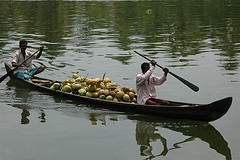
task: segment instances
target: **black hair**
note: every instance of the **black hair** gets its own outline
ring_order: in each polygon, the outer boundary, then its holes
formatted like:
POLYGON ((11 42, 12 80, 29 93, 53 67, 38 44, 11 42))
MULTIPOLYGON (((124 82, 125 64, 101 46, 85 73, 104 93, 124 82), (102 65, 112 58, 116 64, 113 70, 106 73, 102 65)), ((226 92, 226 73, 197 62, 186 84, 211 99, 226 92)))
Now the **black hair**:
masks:
POLYGON ((146 62, 144 62, 143 64, 142 62, 141 69, 143 70, 150 67, 150 64, 146 62))
POLYGON ((27 41, 22 39, 23 40, 20 40, 19 45, 20 47, 23 43, 27 43, 27 41))

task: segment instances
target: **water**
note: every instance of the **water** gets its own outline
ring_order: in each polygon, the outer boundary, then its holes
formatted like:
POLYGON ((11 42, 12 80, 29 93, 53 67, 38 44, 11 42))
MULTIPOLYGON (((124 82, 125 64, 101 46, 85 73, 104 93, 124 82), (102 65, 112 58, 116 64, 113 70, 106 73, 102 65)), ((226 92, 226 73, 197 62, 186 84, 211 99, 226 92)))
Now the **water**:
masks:
MULTIPOLYGON (((60 80, 68 79, 74 72, 79 71, 81 76, 97 77, 102 78, 104 72, 114 82, 135 88, 135 77, 140 71, 140 64, 146 60, 134 53, 135 50, 155 60, 162 66, 166 66, 174 73, 199 86, 199 92, 194 92, 175 78, 169 75, 166 83, 157 88, 158 95, 165 99, 197 103, 209 103, 229 96, 233 96, 233 103, 229 111, 219 120, 209 123, 167 119, 115 111, 110 111, 106 109, 94 108, 88 105, 64 99, 22 87, 7 79, 0 84, 0 104, 1 108, 0 123, 0 159, 8 160, 49 159, 55 160, 64 159, 132 159, 192 159, 235 160, 240 159, 239 151, 240 145, 239 107, 240 83, 239 74, 240 52, 240 35, 239 31, 240 13, 240 5, 237 0, 229 1, 225 0, 217 1, 199 1, 192 0, 188 1, 50 1, 0 1, 0 60, 1 64, 0 75, 5 75, 4 62, 10 62, 13 54, 18 48, 19 39, 27 39, 29 43, 29 50, 36 51, 42 45, 46 46, 40 59, 33 61, 34 65, 44 64, 47 68, 40 76, 46 78, 60 80)), ((161 69, 156 69, 154 73, 158 75, 163 75, 161 69)))

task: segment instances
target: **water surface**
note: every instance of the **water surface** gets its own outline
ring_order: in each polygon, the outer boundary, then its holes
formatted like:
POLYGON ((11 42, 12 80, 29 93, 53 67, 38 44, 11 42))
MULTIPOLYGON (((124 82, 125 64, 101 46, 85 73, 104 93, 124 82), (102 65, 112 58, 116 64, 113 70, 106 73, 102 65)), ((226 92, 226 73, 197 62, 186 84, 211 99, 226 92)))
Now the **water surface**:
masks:
MULTIPOLYGON (((54 160, 65 159, 132 159, 193 159, 232 160, 239 159, 240 139, 239 113, 240 81, 239 77, 240 71, 240 27, 240 5, 237 0, 206 1, 193 0, 185 1, 164 1, 21 1, 0 1, 0 60, 1 64, 0 75, 5 75, 4 61, 10 63, 14 53, 18 48, 19 39, 26 39, 29 43, 29 50, 34 52, 42 45, 46 46, 40 59, 33 61, 34 65, 46 65, 46 70, 39 76, 50 79, 61 80, 69 78, 77 70, 81 76, 97 77, 102 78, 104 73, 114 82, 135 88, 135 77, 140 72, 140 64, 146 60, 134 53, 135 50, 158 62, 162 66, 168 67, 171 71, 195 84, 200 88, 199 92, 194 92, 175 78, 169 75, 166 83, 157 88, 158 96, 164 99, 196 103, 209 103, 229 96, 233 96, 233 103, 229 111, 219 120, 209 123, 191 121, 148 116, 108 110, 94 107, 29 89, 18 85, 7 79, 0 84, 0 121, 0 158, 5 160, 50 159, 54 160)), ((159 76, 163 74, 160 68, 153 72, 159 76)))

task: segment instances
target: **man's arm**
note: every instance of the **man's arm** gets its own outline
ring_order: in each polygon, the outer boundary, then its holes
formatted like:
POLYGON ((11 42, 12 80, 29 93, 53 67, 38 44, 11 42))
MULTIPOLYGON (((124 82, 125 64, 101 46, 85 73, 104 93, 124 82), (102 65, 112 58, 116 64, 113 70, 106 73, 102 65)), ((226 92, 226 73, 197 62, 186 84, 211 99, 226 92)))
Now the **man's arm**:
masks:
POLYGON ((37 60, 42 54, 42 52, 44 48, 44 46, 41 46, 39 50, 40 50, 37 56, 36 57, 37 60))

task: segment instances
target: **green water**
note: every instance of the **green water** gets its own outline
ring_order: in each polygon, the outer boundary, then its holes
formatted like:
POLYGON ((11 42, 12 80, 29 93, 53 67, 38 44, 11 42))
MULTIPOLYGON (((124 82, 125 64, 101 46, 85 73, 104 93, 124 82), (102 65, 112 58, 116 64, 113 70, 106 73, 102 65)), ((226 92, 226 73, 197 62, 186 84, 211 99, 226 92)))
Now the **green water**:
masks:
MULTIPOLYGON (((240 4, 238 0, 201 1, 203 0, 173 1, 165 0, 161 1, 0 1, 0 76, 6 74, 3 62, 10 62, 14 53, 18 48, 19 39, 26 39, 29 43, 29 50, 36 51, 41 45, 45 46, 43 54, 40 59, 33 61, 34 65, 46 65, 46 70, 38 76, 51 79, 62 80, 69 78, 77 70, 81 76, 97 77, 102 78, 104 73, 114 82, 135 88, 135 77, 140 72, 140 64, 146 60, 134 53, 135 50, 155 60, 162 66, 168 67, 171 71, 200 87, 199 92, 194 92, 175 78, 169 74, 166 84, 156 88, 158 96, 164 99, 195 103, 209 103, 229 96, 233 96, 233 103, 229 111, 221 119, 208 123, 178 120, 127 113, 91 107, 92 106, 50 95, 17 85, 8 78, 0 84, 0 159, 9 160, 38 160, 42 159, 61 160, 90 159, 107 160, 114 159, 118 160, 159 159, 175 160, 179 159, 192 160, 208 159, 215 160, 235 160, 240 159, 239 151, 240 147, 239 105, 240 101, 240 54, 240 4)), ((160 69, 156 69, 153 73, 159 76, 163 74, 160 69)))

